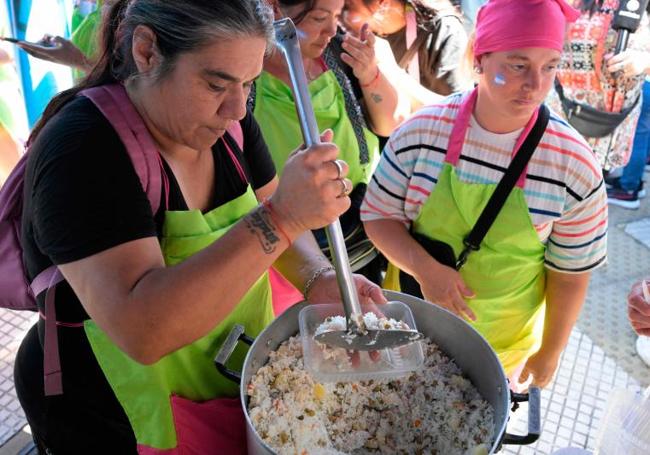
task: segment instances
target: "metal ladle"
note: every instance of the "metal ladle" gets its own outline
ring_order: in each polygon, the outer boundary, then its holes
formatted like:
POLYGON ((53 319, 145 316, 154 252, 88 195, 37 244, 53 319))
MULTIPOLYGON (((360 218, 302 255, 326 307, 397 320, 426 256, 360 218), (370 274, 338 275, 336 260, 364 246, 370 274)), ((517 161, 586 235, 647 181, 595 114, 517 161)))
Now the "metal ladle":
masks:
MULTIPOLYGON (((336 273, 337 280, 346 316, 347 331, 327 331, 316 336, 316 340, 331 346, 364 351, 398 347, 422 339, 423 335, 419 332, 412 330, 368 330, 364 322, 362 310, 359 302, 350 267, 345 243, 339 219, 326 227, 326 233, 336 273)), ((282 52, 287 62, 298 116, 306 148, 320 143, 320 137, 308 89, 296 28, 290 18, 284 18, 274 22, 277 46, 282 52)))

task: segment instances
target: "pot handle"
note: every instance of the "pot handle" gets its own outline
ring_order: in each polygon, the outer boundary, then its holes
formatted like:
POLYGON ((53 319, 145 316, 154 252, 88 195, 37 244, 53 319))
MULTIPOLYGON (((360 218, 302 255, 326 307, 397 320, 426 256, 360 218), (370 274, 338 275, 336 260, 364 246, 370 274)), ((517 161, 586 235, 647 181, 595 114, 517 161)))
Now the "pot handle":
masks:
POLYGON ((541 422, 540 413, 541 393, 540 388, 532 386, 527 393, 521 394, 511 392, 511 400, 513 403, 513 412, 518 407, 518 403, 527 401, 529 403, 528 420, 528 435, 515 435, 506 433, 501 444, 516 445, 526 445, 531 444, 538 440, 541 432, 541 422))
POLYGON ((241 384, 241 372, 237 372, 229 369, 225 366, 237 345, 238 341, 242 341, 250 346, 254 343, 254 339, 246 335, 244 326, 238 324, 233 326, 231 331, 219 350, 214 360, 216 367, 223 376, 238 384, 241 384))

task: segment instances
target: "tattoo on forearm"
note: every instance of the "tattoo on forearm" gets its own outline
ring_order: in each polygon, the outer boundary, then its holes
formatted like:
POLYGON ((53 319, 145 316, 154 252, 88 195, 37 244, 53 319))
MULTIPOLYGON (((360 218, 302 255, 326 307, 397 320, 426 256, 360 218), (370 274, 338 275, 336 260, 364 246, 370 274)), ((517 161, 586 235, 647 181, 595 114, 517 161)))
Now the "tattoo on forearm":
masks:
POLYGON ((380 94, 376 93, 371 93, 370 96, 373 102, 377 104, 381 103, 383 100, 383 98, 380 94))
POLYGON ((259 207, 245 218, 245 223, 250 232, 256 235, 262 247, 263 251, 267 254, 271 254, 275 251, 280 240, 280 238, 277 233, 277 228, 272 221, 270 214, 265 207, 259 207))

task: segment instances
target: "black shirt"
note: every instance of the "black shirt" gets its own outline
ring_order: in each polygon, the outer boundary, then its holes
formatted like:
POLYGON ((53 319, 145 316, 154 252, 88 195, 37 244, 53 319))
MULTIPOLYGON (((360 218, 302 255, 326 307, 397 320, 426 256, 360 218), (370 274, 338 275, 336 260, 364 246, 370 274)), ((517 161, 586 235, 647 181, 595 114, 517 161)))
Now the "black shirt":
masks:
MULTIPOLYGON (((76 261, 129 241, 154 236, 161 231, 164 215, 163 202, 158 213, 154 214, 124 146, 111 126, 89 99, 80 96, 66 105, 44 128, 31 148, 26 170, 22 224, 23 259, 30 280, 51 265, 76 261)), ((98 365, 82 329, 59 327, 58 332, 64 394, 57 397, 43 397, 43 325, 42 320, 28 334, 22 344, 16 360, 15 377, 19 397, 33 431, 54 453, 127 453, 135 450, 135 442, 127 420, 98 365)), ((244 136, 244 153, 230 136, 225 137, 254 189, 260 189, 276 176, 272 160, 252 114, 248 113, 241 123, 244 136)), ((219 140, 213 147, 215 170, 215 189, 210 211, 244 194, 248 186, 241 178, 223 142, 219 140)), ((77 322, 89 317, 68 284, 64 282, 56 287, 56 308, 58 321, 77 322)), ((163 163, 170 183, 169 210, 187 210, 187 205, 170 168, 163 163)), ((43 292, 37 299, 42 311, 45 297, 43 292)))

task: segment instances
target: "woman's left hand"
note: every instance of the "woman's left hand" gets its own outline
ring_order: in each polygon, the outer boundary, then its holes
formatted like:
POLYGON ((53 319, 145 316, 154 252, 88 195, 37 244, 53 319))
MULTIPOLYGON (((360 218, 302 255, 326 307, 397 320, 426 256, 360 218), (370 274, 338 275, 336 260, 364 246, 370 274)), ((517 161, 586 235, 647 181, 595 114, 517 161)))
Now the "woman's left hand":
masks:
POLYGON ((543 388, 550 383, 557 369, 559 361, 559 355, 552 352, 546 352, 542 347, 538 352, 532 355, 527 361, 519 377, 518 381, 521 385, 525 383, 530 379, 532 379, 531 384, 543 388))
MULTIPOLYGON (((332 270, 324 273, 319 277, 312 287, 307 297, 308 302, 313 304, 334 303, 341 302, 340 292, 339 290, 335 271, 332 270)), ((373 283, 363 276, 358 274, 353 274, 354 281, 356 286, 360 304, 366 304, 370 303, 381 304, 388 302, 382 292, 380 287, 373 283)))
POLYGON ((367 31, 367 25, 363 26, 358 37, 348 33, 346 35, 342 45, 343 49, 348 53, 341 53, 341 59, 352 68, 354 75, 362 86, 370 85, 376 77, 379 71, 375 53, 375 37, 371 32, 367 31))
POLYGON ((605 60, 607 65, 607 70, 611 73, 621 71, 624 76, 628 78, 642 74, 650 69, 650 56, 645 52, 632 49, 626 49, 626 50, 616 55, 610 54, 605 56, 605 60))

